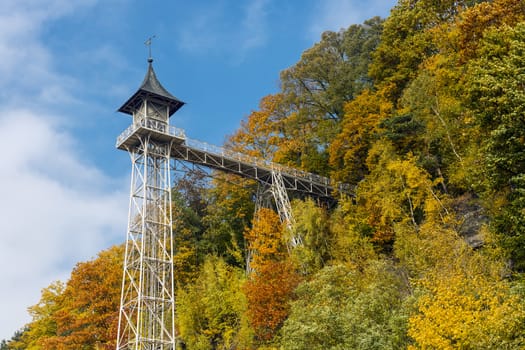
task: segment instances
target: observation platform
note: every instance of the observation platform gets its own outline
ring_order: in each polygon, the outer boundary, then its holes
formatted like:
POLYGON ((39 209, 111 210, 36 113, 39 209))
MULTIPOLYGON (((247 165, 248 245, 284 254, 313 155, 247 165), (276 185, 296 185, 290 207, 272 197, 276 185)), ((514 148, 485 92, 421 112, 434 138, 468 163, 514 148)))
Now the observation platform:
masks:
POLYGON ((148 136, 156 142, 171 144, 171 157, 180 160, 249 178, 271 186, 273 181, 272 173, 277 172, 281 174, 286 190, 301 192, 318 198, 333 198, 335 192, 351 194, 351 190, 348 185, 334 182, 328 178, 282 165, 266 160, 199 141, 187 138, 183 129, 168 125, 151 118, 145 118, 139 122, 132 124, 117 138, 116 147, 121 150, 132 151, 140 145, 140 137, 148 136))

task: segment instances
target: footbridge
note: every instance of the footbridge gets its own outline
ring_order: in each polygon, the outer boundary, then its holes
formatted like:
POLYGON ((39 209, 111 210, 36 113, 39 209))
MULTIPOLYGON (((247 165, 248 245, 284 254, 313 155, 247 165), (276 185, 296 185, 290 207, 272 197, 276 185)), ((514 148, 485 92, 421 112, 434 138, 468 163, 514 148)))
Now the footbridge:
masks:
POLYGON ((263 159, 251 156, 222 147, 213 145, 186 137, 184 130, 150 118, 145 117, 129 126, 117 139, 116 148, 123 150, 129 150, 139 147, 142 139, 139 135, 149 134, 157 140, 162 140, 169 145, 171 157, 177 159, 249 178, 271 187, 277 185, 276 182, 282 180, 286 191, 297 191, 313 197, 331 199, 335 191, 350 194, 351 190, 348 185, 337 183, 328 178, 279 164, 263 159))

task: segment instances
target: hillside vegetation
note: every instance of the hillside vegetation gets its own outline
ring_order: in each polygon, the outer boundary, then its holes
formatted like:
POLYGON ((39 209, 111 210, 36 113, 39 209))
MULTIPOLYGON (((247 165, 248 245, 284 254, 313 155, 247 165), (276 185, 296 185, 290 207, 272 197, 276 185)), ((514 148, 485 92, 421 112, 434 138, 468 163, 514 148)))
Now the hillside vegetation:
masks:
MULTIPOLYGON (((336 208, 320 205, 311 199, 295 198, 292 204, 296 223, 290 232, 282 226, 274 210, 263 208, 254 214, 256 183, 230 175, 216 174, 210 185, 202 173, 192 171, 179 178, 174 189, 174 211, 176 240, 177 326, 180 349, 522 349, 525 345, 525 2, 521 0, 400 0, 387 19, 374 18, 338 32, 325 32, 319 42, 304 52, 296 64, 280 73, 280 91, 262 98, 258 110, 252 112, 229 139, 226 147, 326 176, 355 186, 355 197, 341 195, 336 208), (286 244, 292 234, 302 236, 303 245, 290 250, 286 244), (251 255, 249 275, 246 266, 248 251, 251 255)), ((89 262, 79 263, 66 283, 56 282, 43 290, 40 303, 28 308, 33 320, 0 349, 113 349, 115 345, 123 249, 114 246, 89 262)))

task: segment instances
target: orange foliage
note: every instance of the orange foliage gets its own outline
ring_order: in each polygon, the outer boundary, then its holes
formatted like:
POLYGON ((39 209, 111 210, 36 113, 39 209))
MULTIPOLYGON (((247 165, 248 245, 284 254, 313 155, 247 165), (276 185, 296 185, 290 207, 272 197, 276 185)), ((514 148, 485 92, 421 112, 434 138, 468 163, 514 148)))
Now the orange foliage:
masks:
POLYGON ((253 223, 253 227, 245 233, 245 237, 248 243, 249 250, 253 252, 253 257, 251 263, 251 267, 256 270, 270 261, 276 261, 283 258, 285 250, 282 241, 282 225, 279 217, 273 210, 265 208, 261 208, 257 213, 253 223))
POLYGON ((289 302, 293 297, 295 289, 302 279, 296 271, 292 263, 285 261, 271 261, 261 266, 246 283, 243 289, 248 301, 248 315, 250 323, 254 330, 257 338, 262 341, 267 341, 272 339, 287 317, 290 311, 290 306, 289 302))
POLYGON ((275 95, 268 95, 262 98, 259 105, 259 110, 251 112, 247 119, 241 121, 241 125, 237 132, 229 138, 229 143, 235 151, 239 151, 252 156, 271 159, 280 141, 280 136, 278 132, 280 120, 284 114, 280 110, 283 98, 280 93, 275 95))
POLYGON ((120 288, 122 276, 122 261, 123 251, 122 247, 114 247, 109 250, 101 252, 96 260, 79 263, 74 270, 61 297, 61 307, 54 315, 57 327, 56 336, 45 339, 43 343, 45 349, 72 350, 88 348, 109 349, 114 349, 117 336, 118 315, 120 294, 120 288))
POLYGON ((525 2, 522 0, 497 0, 489 2, 483 2, 463 12, 459 20, 459 47, 462 59, 465 61, 473 57, 480 41, 483 37, 483 33, 490 27, 500 26, 504 24, 512 26, 525 19, 525 2))
POLYGON ((254 271, 244 286, 243 290, 248 300, 248 318, 258 340, 265 341, 272 339, 287 317, 289 312, 289 301, 300 280, 300 275, 296 272, 292 263, 286 260, 286 250, 282 241, 282 232, 283 228, 278 215, 271 209, 262 208, 257 212, 252 228, 244 234, 249 248, 253 253, 251 266, 254 271))

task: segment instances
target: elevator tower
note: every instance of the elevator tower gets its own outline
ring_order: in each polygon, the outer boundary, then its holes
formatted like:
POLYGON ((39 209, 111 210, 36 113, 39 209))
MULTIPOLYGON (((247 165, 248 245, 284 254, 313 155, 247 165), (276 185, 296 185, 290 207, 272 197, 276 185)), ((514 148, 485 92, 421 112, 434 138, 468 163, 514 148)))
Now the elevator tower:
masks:
POLYGON ((153 60, 148 58, 148 71, 139 89, 118 110, 132 117, 132 124, 119 136, 118 147, 129 152, 132 165, 128 222, 118 329, 117 350, 175 350, 175 316, 172 219, 171 210, 171 190, 170 165, 172 148, 183 141, 185 132, 169 125, 169 119, 184 103, 169 93, 158 81, 152 65, 153 60))

